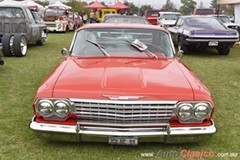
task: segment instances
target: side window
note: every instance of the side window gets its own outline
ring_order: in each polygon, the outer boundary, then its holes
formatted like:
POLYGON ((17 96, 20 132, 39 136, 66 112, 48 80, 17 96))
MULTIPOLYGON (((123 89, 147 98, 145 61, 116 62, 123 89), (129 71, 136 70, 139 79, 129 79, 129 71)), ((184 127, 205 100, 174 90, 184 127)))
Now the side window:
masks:
POLYGON ((33 15, 29 8, 26 8, 27 14, 29 18, 29 20, 31 23, 35 23, 35 20, 33 15))
POLYGON ((182 18, 178 18, 178 20, 176 22, 176 26, 181 26, 183 23, 183 19, 182 18))

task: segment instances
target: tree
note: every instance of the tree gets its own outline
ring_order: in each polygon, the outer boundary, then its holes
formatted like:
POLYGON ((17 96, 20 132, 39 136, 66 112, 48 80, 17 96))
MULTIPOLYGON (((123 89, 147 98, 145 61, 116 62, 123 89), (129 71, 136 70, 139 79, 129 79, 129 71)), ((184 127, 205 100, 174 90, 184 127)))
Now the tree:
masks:
POLYGON ((174 3, 170 1, 172 0, 167 0, 165 5, 162 6, 162 10, 167 11, 177 11, 176 6, 177 5, 172 4, 174 3))
POLYGON ((150 5, 142 5, 139 10, 140 14, 145 12, 147 10, 152 10, 154 8, 150 5))
POLYGON ((181 14, 183 15, 187 15, 192 14, 197 4, 195 1, 191 0, 181 0, 181 3, 184 4, 180 7, 179 12, 183 13, 181 14))
POLYGON ((138 5, 137 7, 133 2, 128 2, 126 0, 123 4, 130 7, 130 10, 132 13, 135 12, 137 13, 139 8, 138 9, 138 5))
MULTIPOLYGON (((89 5, 85 2, 81 2, 76 0, 73 0, 69 1, 63 4, 70 6, 71 6, 75 13, 76 12, 80 13, 84 10, 87 10, 83 8, 85 7, 83 6, 85 6, 89 5)), ((89 12, 87 11, 86 11, 87 13, 89 12)))
POLYGON ((210 8, 215 8, 213 9, 218 10, 219 6, 218 4, 218 0, 212 0, 210 3, 210 8))

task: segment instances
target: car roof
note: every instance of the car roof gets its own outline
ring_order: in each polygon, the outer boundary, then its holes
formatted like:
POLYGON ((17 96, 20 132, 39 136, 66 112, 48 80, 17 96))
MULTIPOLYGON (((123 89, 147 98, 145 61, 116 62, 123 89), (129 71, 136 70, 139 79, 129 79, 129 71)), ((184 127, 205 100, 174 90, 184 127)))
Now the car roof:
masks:
MULTIPOLYGON (((126 19, 127 21, 127 19, 132 20, 139 20, 143 22, 145 22, 145 24, 150 24, 150 22, 146 19, 140 16, 128 15, 116 15, 114 16, 115 15, 107 17, 103 20, 105 22, 111 19, 111 20, 115 18, 116 18, 116 20, 122 19, 126 19)), ((121 23, 123 23, 122 21, 121 23)))
POLYGON ((160 12, 158 13, 165 14, 180 14, 182 13, 176 12, 160 12))
POLYGON ((213 16, 207 15, 208 16, 204 15, 184 15, 186 16, 182 16, 180 17, 184 19, 191 18, 200 18, 198 17, 202 18, 200 17, 205 18, 215 18, 213 16))
POLYGON ((95 28, 130 28, 145 29, 153 29, 162 30, 168 32, 167 30, 161 27, 154 25, 139 24, 131 23, 94 23, 90 24, 87 24, 83 26, 80 28, 79 29, 95 28))

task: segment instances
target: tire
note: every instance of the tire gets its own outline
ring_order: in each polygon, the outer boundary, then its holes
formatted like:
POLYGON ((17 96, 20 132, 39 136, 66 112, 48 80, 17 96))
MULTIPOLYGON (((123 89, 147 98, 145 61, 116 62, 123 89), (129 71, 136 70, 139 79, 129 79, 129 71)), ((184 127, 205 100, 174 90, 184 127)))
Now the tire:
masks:
POLYGON ((219 55, 228 55, 230 52, 231 46, 227 46, 229 47, 219 48, 218 47, 218 51, 219 55))
POLYGON ((189 49, 188 50, 188 46, 183 44, 183 41, 181 37, 179 37, 178 40, 178 51, 182 50, 185 54, 188 53, 189 49))
POLYGON ((13 56, 13 45, 14 35, 9 33, 5 33, 2 38, 2 52, 5 57, 9 57, 13 56))
POLYGON ((36 44, 37 45, 45 45, 47 41, 48 37, 48 36, 47 32, 43 31, 42 30, 41 36, 41 40, 37 41, 36 44))
POLYGON ((13 52, 16 57, 22 57, 26 55, 27 51, 27 41, 26 37, 22 34, 17 34, 14 36, 13 45, 13 52))

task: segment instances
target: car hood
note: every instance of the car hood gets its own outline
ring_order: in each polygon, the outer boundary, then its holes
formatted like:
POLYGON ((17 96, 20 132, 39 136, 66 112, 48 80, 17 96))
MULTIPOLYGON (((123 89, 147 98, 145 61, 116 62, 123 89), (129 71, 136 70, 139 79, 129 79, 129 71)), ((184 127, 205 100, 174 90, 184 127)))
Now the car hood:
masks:
POLYGON ((237 23, 228 22, 224 23, 226 26, 240 26, 240 23, 237 23))
POLYGON ((98 99, 104 95, 116 95, 120 96, 124 95, 133 96, 145 96, 149 99, 155 99, 161 97, 162 100, 193 100, 193 91, 192 87, 181 70, 175 59, 166 59, 162 60, 150 59, 145 60, 143 59, 104 59, 83 59, 71 58, 66 66, 62 71, 56 82, 53 82, 53 97, 66 97, 79 98, 98 99))

